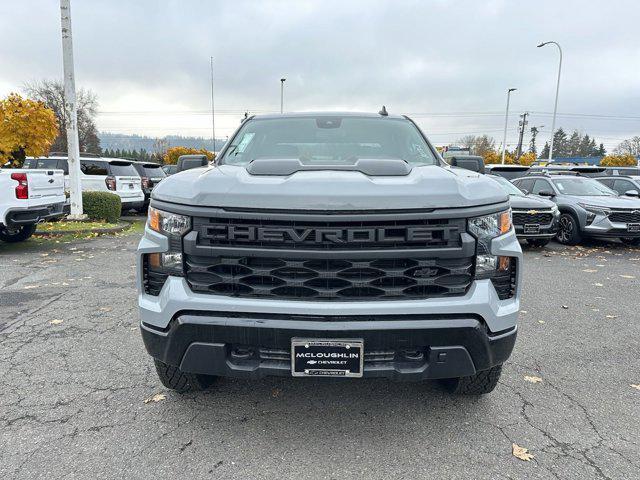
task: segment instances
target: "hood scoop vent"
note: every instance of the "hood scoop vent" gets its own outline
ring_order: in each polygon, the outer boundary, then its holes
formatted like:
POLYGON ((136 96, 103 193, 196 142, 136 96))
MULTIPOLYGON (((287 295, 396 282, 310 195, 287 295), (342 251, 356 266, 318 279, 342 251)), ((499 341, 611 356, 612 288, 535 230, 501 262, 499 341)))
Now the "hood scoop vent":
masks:
POLYGON ((368 176, 408 176, 412 169, 411 165, 407 162, 401 159, 359 159, 352 164, 334 165, 330 164, 326 165, 318 164, 303 164, 301 160, 293 158, 261 158, 251 161, 246 168, 247 172, 252 175, 275 176, 288 176, 301 171, 356 171, 364 174, 368 176))

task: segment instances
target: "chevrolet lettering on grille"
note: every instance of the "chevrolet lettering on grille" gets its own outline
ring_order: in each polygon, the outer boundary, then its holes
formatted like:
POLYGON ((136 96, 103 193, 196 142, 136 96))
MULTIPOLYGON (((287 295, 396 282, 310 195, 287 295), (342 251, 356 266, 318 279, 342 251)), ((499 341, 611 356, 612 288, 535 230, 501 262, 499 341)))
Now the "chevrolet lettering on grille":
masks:
MULTIPOLYGON (((216 241, 252 242, 287 243, 298 243, 317 244, 329 242, 338 244, 361 243, 431 242, 433 238, 433 229, 426 227, 360 227, 338 228, 306 228, 284 227, 267 227, 232 225, 204 225, 199 232, 200 238, 216 241)), ((444 240, 448 240, 452 232, 458 229, 446 229, 442 229, 444 240)))

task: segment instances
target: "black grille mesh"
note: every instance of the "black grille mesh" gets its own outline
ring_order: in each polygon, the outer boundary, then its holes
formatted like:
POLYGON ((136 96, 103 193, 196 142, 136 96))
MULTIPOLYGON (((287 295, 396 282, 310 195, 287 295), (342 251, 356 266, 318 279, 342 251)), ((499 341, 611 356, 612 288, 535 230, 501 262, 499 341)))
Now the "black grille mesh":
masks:
POLYGON ((532 214, 525 212, 513 212, 512 216, 514 225, 521 225, 530 224, 547 225, 551 223, 553 219, 553 214, 549 212, 539 212, 532 214))
POLYGON ((158 296, 162 288, 168 277, 168 274, 154 270, 149 264, 148 259, 148 255, 143 255, 143 284, 145 293, 155 296, 158 296))
POLYGON ((287 299, 323 300, 334 301, 379 298, 389 299, 424 298, 465 294, 473 279, 473 258, 439 259, 377 259, 359 260, 337 259, 302 259, 251 257, 210 257, 186 256, 186 278, 192 290, 197 292, 242 297, 267 297, 287 299))
POLYGON ((628 211, 613 211, 609 216, 609 220, 613 222, 628 223, 640 223, 640 211, 634 211, 628 211))
POLYGON ((516 289, 517 274, 516 269, 516 262, 515 258, 510 258, 509 270, 502 275, 496 276, 491 278, 492 282, 500 300, 503 300, 511 298, 515 295, 516 289))

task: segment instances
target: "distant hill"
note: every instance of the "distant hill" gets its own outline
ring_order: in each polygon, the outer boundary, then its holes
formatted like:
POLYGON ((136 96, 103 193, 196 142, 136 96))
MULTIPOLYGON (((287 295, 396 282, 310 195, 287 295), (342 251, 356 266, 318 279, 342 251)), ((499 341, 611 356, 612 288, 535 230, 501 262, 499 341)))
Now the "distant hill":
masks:
POLYGON ((117 133, 100 132, 98 135, 100 140, 100 147, 104 150, 139 150, 143 149, 149 152, 155 152, 154 147, 158 141, 164 141, 166 147, 182 146, 199 149, 203 148, 212 151, 219 151, 226 140, 221 139, 216 139, 216 148, 213 148, 213 143, 210 138, 198 137, 185 137, 176 135, 172 135, 160 138, 154 137, 142 136, 134 134, 130 135, 117 133))

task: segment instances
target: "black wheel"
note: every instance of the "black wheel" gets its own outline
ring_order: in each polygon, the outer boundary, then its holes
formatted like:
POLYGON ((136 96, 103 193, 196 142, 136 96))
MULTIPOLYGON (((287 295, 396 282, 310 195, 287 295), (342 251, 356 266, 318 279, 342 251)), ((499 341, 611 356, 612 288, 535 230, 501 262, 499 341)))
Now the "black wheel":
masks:
POLYGON ((9 243, 14 243, 24 241, 33 235, 36 230, 36 224, 31 224, 9 229, 5 227, 0 227, 0 240, 9 243))
POLYGON ((543 247, 549 244, 551 240, 552 239, 527 239, 527 242, 530 246, 535 247, 543 247))
POLYGON ((488 370, 481 371, 471 376, 450 379, 446 379, 441 381, 447 390, 451 393, 465 395, 480 395, 487 394, 493 391, 497 384, 501 375, 502 365, 498 365, 488 370))
POLYGON ((621 242, 626 245, 633 246, 640 246, 640 238, 620 238, 621 242))
POLYGON ((192 374, 181 371, 178 367, 174 367, 154 358, 155 367, 159 378, 161 382, 166 388, 182 393, 205 390, 213 384, 216 378, 215 376, 192 374))
POLYGON ((562 213, 559 220, 559 230, 557 236, 559 242, 566 245, 577 245, 582 240, 579 223, 575 216, 569 213, 562 213))

